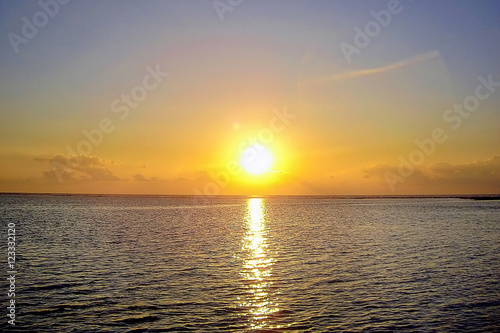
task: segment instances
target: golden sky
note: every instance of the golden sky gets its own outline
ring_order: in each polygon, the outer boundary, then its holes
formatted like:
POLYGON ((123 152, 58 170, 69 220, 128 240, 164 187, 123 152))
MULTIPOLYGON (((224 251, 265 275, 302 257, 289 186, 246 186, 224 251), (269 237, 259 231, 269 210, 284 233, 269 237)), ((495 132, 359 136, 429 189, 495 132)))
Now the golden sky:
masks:
POLYGON ((44 9, 36 2, 0 3, 0 19, 2 32, 0 70, 0 192, 16 192, 167 194, 285 194, 289 195, 400 194, 461 194, 500 193, 500 42, 500 7, 496 1, 481 2, 375 1, 354 4, 348 1, 246 1, 234 6, 223 0, 188 2, 95 2, 75 1, 60 5, 42 22, 44 9), (267 166, 256 176, 245 169, 244 158, 267 166), (258 157, 263 150, 269 161, 258 157))

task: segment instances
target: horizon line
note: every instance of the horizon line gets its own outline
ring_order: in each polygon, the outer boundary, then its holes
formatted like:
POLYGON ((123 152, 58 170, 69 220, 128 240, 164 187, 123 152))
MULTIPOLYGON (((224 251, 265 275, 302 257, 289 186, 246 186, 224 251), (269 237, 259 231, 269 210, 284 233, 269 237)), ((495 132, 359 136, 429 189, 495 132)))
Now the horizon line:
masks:
POLYGON ((207 198, 232 197, 257 198, 274 197, 295 197, 336 198, 340 199, 345 198, 496 198, 500 199, 500 193, 482 193, 460 194, 383 194, 277 194, 255 195, 233 194, 208 195, 186 194, 165 194, 125 193, 83 193, 61 192, 0 192, 0 195, 34 195, 57 196, 93 196, 110 197, 114 196, 141 197, 175 197, 180 198, 203 197, 207 198))

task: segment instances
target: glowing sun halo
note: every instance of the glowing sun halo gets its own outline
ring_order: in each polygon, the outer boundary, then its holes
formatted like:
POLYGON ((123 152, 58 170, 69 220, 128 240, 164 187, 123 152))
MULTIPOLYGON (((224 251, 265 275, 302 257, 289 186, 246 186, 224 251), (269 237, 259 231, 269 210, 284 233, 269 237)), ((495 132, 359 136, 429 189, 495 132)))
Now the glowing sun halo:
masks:
POLYGON ((269 170, 273 163, 273 158, 271 154, 268 149, 261 145, 256 144, 247 148, 243 151, 240 163, 244 170, 253 175, 259 175, 269 170))

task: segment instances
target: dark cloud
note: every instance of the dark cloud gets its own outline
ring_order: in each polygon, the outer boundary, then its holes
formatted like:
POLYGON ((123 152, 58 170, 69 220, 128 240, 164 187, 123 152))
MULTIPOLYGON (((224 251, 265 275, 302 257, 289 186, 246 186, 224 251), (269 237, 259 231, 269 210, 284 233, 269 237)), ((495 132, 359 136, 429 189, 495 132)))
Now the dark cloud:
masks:
POLYGON ((148 177, 150 178, 143 176, 145 175, 139 174, 135 174, 132 178, 133 180, 138 181, 157 181, 160 179, 157 177, 148 177))
POLYGON ((491 182, 498 184, 500 184, 500 156, 495 156, 485 161, 476 161, 465 164, 454 165, 447 163, 439 163, 432 165, 429 169, 434 178, 438 179, 464 183, 491 182))
MULTIPOLYGON (((460 191, 464 193, 475 192, 500 192, 500 156, 495 156, 483 161, 476 161, 460 164, 453 164, 442 162, 436 163, 427 167, 416 167, 412 174, 408 177, 400 177, 404 180, 398 183, 398 187, 406 186, 414 188, 443 191, 447 189, 452 192, 460 191)), ((394 175, 399 176, 398 166, 378 165, 373 167, 364 169, 366 175, 385 181, 387 173, 394 175)))
POLYGON ((109 165, 116 164, 94 155, 86 155, 82 154, 72 157, 71 160, 67 160, 65 156, 61 154, 58 154, 51 157, 36 157, 35 160, 43 162, 47 162, 50 166, 51 170, 43 172, 43 176, 46 180, 58 182, 83 182, 106 181, 114 181, 123 180, 123 179, 113 174, 109 169, 109 165))

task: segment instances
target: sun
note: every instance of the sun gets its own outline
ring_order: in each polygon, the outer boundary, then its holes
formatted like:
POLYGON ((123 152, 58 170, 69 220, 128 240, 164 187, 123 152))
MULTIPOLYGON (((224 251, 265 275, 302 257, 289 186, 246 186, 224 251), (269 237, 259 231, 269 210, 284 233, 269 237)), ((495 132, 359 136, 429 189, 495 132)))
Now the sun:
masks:
POLYGON ((271 167, 273 163, 273 157, 269 150, 265 147, 259 144, 255 144, 248 147, 243 151, 240 161, 240 163, 243 169, 250 174, 255 175, 260 175, 268 171, 271 167))

